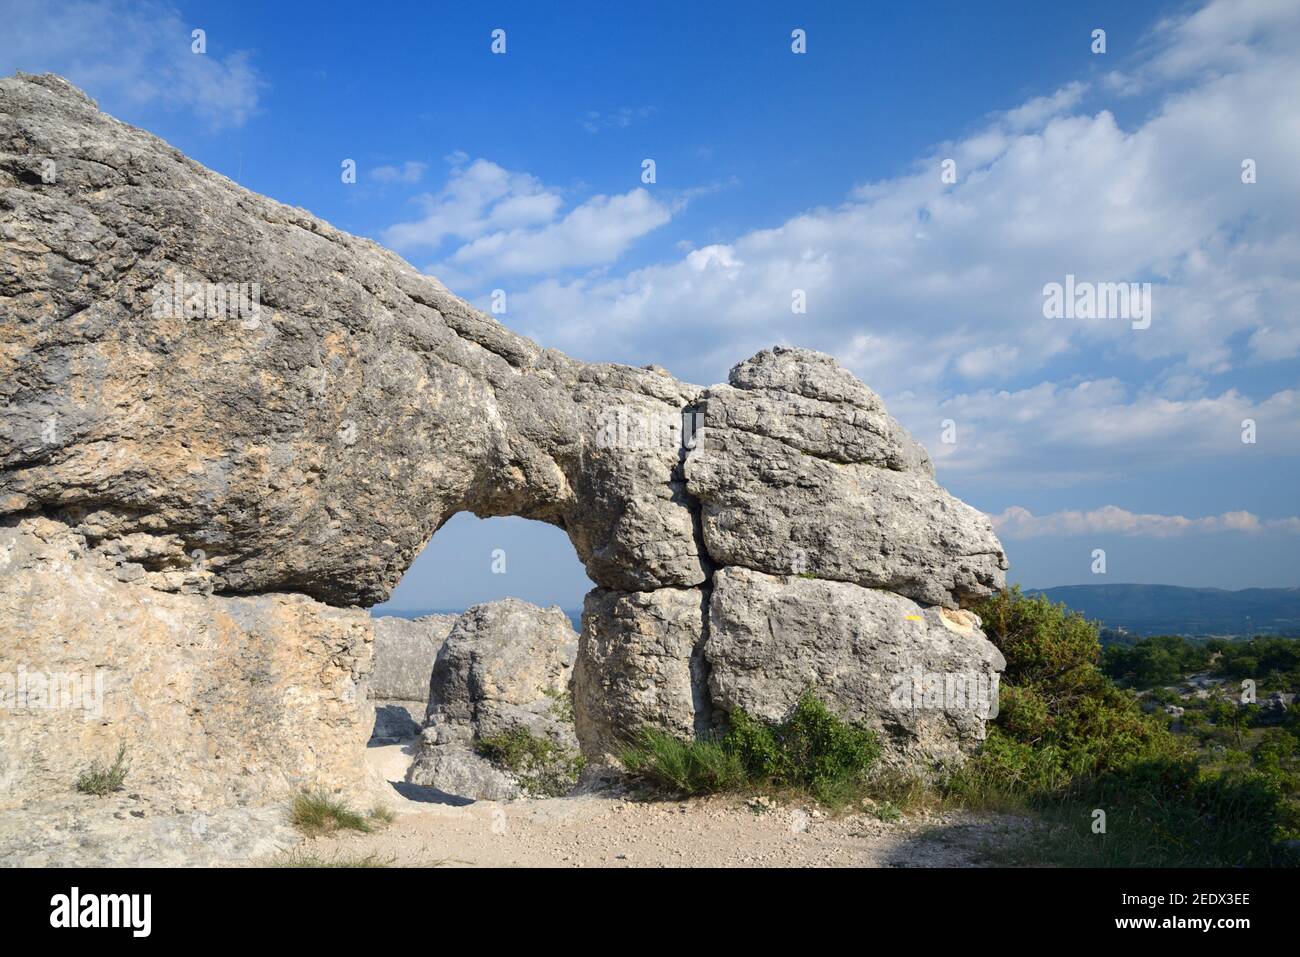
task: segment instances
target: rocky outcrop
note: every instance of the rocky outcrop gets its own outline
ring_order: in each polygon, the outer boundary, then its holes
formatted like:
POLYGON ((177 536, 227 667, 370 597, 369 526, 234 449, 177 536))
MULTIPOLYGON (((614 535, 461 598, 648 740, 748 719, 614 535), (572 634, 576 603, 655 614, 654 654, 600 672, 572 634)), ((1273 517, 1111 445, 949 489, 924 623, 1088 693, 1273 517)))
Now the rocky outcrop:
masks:
POLYGON ((708 592, 694 588, 667 588, 646 592, 619 592, 597 589, 589 593, 584 604, 583 625, 574 680, 577 729, 585 751, 594 758, 618 753, 642 725, 655 724, 687 739, 710 732, 713 722, 703 655, 707 623, 708 592))
POLYGON ((1005 558, 987 517, 947 493, 937 483, 927 454, 884 409, 878 397, 828 357, 802 350, 777 347, 733 368, 729 385, 705 390, 699 403, 705 417, 704 435, 685 463, 689 493, 703 503, 703 538, 712 560, 775 574, 803 574, 887 589, 925 603, 955 608, 1002 585, 1005 558))
POLYGON ((574 728, 571 682, 578 637, 560 607, 542 609, 513 598, 474 606, 456 621, 435 662, 429 687, 426 725, 416 758, 406 780, 464 797, 507 800, 534 789, 544 776, 549 786, 576 768, 578 744, 574 728))
POLYGON ((368 692, 375 709, 375 723, 371 738, 373 744, 398 742, 417 736, 423 724, 428 703, 430 681, 434 663, 458 616, 432 614, 413 619, 385 616, 374 619, 374 642, 373 665, 368 692))
POLYGON ((0 517, 25 558, 4 568, 6 595, 55 594, 56 568, 77 568, 78 608, 26 609, 4 620, 3 650, 75 668, 98 661, 122 678, 109 724, 33 720, 3 751, 9 802, 68 786, 74 769, 125 741, 143 743, 140 773, 194 798, 227 794, 233 801, 312 778, 343 782, 353 777, 368 722, 357 691, 369 667, 371 626, 361 607, 384 599, 433 533, 456 512, 523 516, 563 527, 598 589, 588 598, 573 690, 577 735, 588 758, 603 758, 646 721, 685 735, 708 733, 737 705, 771 714, 808 673, 827 683, 842 707, 889 727, 902 759, 943 757, 978 730, 964 718, 913 721, 888 711, 869 675, 944 659, 941 638, 952 633, 952 659, 986 671, 996 664, 975 624, 956 616, 966 633, 894 625, 896 609, 933 622, 1001 586, 1005 559, 987 520, 937 486, 927 457, 868 388, 824 355, 791 348, 770 349, 735 367, 727 384, 702 390, 658 369, 582 363, 514 334, 387 250, 238 186, 142 131, 113 120, 58 76, 0 79, 0 517), (837 618, 811 614, 816 600, 843 603, 837 618), (738 591, 754 591, 750 618, 735 612, 738 591), (819 667, 790 666, 788 655, 811 655, 819 667), (684 414, 704 431, 683 435, 684 414))
POLYGON ((922 606, 900 595, 845 582, 775 577, 741 568, 728 568, 715 573, 705 654, 709 664, 709 687, 714 706, 729 711, 739 708, 769 720, 783 719, 805 691, 812 689, 842 716, 871 726, 881 733, 889 762, 921 769, 957 763, 984 739, 984 721, 996 714, 998 681, 1005 662, 1000 652, 980 635, 978 618, 969 612, 922 606))
POLYGON ((370 711, 362 689, 370 667, 372 627, 365 610, 335 608, 301 595, 214 596, 161 591, 139 567, 90 548, 83 535, 52 519, 31 517, 0 523, 0 792, 0 809, 72 793, 75 780, 94 761, 110 763, 121 745, 130 769, 125 784, 130 790, 167 794, 173 811, 282 802, 302 787, 363 794, 367 782, 362 752, 370 730, 370 711))

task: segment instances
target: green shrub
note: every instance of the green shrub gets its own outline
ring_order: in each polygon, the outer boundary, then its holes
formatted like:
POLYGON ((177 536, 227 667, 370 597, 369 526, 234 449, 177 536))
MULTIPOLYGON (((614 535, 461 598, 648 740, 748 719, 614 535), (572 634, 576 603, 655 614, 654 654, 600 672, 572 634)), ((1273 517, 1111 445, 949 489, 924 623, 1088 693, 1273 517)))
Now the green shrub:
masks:
POLYGON ((114 761, 110 766, 104 766, 97 760, 93 761, 90 767, 80 774, 75 784, 76 790, 82 793, 102 796, 121 790, 130 766, 125 762, 126 746, 124 742, 119 748, 114 761))
MULTIPOLYGON (((948 791, 971 805, 1031 808, 1048 822, 1040 834, 1008 850, 1009 859, 1024 863, 1106 866, 1258 865, 1275 860, 1275 842, 1294 832, 1297 810, 1286 799, 1285 738, 1271 736, 1252 767, 1245 753, 1222 752, 1215 767, 1167 728, 1162 715, 1144 715, 1134 693, 1117 688, 1102 671, 1100 646, 1094 625, 1041 596, 1027 598, 1014 588, 978 605, 987 635, 1008 659, 1000 691, 1000 713, 978 754, 944 783, 948 791), (1106 832, 1093 832, 1094 811, 1106 812, 1106 832)), ((1140 681, 1169 675, 1161 656, 1184 655, 1173 640, 1146 645, 1146 656, 1127 659, 1108 650, 1107 664, 1140 681)), ((1210 701, 1202 713, 1225 723, 1206 735, 1239 746, 1253 715, 1227 702, 1210 701)), ((1192 649, 1181 660, 1203 665, 1199 649, 1192 649)))
POLYGON ((842 806, 862 796, 869 773, 880 753, 874 732, 836 716, 811 693, 805 693, 787 718, 779 722, 762 721, 738 709, 729 716, 729 730, 720 739, 683 741, 659 729, 645 727, 620 758, 632 777, 677 794, 694 795, 757 788, 797 791, 829 806, 842 806))
POLYGON ((320 791, 302 791, 294 798, 290 811, 290 823, 307 836, 316 836, 340 830, 352 830, 367 833, 373 829, 364 816, 347 807, 343 802, 320 791))
POLYGON ((659 728, 647 726, 642 728, 634 741, 620 756, 625 768, 631 776, 661 789, 687 796, 737 791, 745 787, 749 779, 740 757, 721 742, 712 740, 684 741, 659 728))
POLYGON ((511 772, 529 795, 541 797, 555 797, 565 795, 575 786, 586 760, 550 737, 535 735, 522 725, 516 725, 502 733, 480 738, 475 744, 476 752, 499 768, 511 772))

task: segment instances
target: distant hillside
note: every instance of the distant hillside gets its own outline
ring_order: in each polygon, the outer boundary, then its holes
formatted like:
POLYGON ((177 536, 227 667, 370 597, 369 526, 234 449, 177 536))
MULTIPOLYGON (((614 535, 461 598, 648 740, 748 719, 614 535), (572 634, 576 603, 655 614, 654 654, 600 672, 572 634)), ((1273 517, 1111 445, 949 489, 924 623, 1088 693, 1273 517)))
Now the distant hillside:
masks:
POLYGON ((1235 591, 1211 588, 1193 588, 1165 585, 1116 584, 1060 586, 1027 592, 1044 594, 1054 602, 1060 602, 1111 629, 1122 629, 1137 635, 1176 634, 1188 636, 1269 634, 1300 636, 1300 588, 1252 588, 1235 591))

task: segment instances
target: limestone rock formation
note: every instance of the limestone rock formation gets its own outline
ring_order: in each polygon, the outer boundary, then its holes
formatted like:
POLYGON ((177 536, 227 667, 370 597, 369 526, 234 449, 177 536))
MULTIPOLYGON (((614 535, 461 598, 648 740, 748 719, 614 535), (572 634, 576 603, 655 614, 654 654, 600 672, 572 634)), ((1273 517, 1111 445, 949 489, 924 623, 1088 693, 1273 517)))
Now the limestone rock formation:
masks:
POLYGON ((618 753, 642 725, 655 724, 687 739, 712 731, 713 719, 708 693, 703 649, 707 622, 708 592, 697 588, 666 588, 645 592, 620 592, 598 589, 589 593, 584 604, 583 627, 574 679, 577 731, 585 751, 593 757, 618 753))
POLYGON ((33 515, 0 523, 0 770, 0 810, 72 791, 74 782, 93 760, 108 763, 125 744, 129 789, 165 793, 180 810, 282 802, 302 787, 361 792, 365 782, 363 748, 370 731, 370 712, 362 689, 371 664, 372 627, 364 610, 335 608, 301 595, 212 596, 164 591, 150 583, 138 566, 89 548, 84 536, 59 522, 33 515))
POLYGON ((825 355, 779 347, 762 353, 732 369, 730 385, 704 390, 701 403, 706 431, 686 463, 689 493, 703 503, 703 535, 708 554, 715 562, 779 574, 806 574, 894 591, 923 602, 954 607, 1001 585, 1006 561, 987 517, 948 494, 936 483, 928 456, 884 409, 878 397, 825 355))
POLYGON ((384 248, 242 188, 144 132, 111 118, 58 76, 0 78, 0 516, 10 551, 0 554, 6 608, 0 645, 6 667, 107 668, 112 689, 105 723, 45 713, 0 725, 0 800, 17 804, 69 786, 78 768, 126 741, 151 786, 196 800, 250 801, 310 778, 340 789, 356 782, 369 719, 362 701, 373 628, 361 607, 385 599, 430 536, 456 512, 529 517, 564 528, 597 588, 587 599, 572 691, 578 738, 588 758, 603 758, 646 721, 688 736, 719 728, 736 705, 773 715, 806 677, 825 685, 840 706, 884 728, 898 760, 941 761, 978 736, 977 718, 897 714, 879 682, 911 665, 997 670, 991 647, 959 609, 1002 585, 1005 559, 987 519, 937 486, 927 457, 870 390, 828 357, 801 349, 769 349, 732 369, 729 384, 700 389, 658 369, 582 363, 514 334, 384 248), (702 432, 683 433, 683 415, 704 419, 702 432))
POLYGON ((984 721, 996 713, 998 678, 1006 664, 1000 652, 980 635, 976 615, 937 606, 925 608, 902 596, 845 582, 775 577, 738 567, 716 572, 710 610, 710 639, 705 647, 714 706, 730 711, 737 708, 774 721, 784 717, 807 689, 813 689, 841 715, 877 728, 887 745, 885 756, 892 762, 921 768, 958 762, 984 739, 984 721))
POLYGON ((627 590, 698 584, 706 578, 682 481, 673 478, 679 449, 658 443, 630 451, 603 443, 603 422, 615 414, 635 423, 677 419, 695 390, 661 371, 581 363, 516 336, 373 242, 344 234, 305 213, 248 192, 144 132, 114 120, 59 77, 0 79, 0 227, 4 240, 5 351, 0 356, 0 515, 41 510, 79 529, 97 548, 133 547, 147 570, 186 567, 200 549, 219 592, 295 591, 338 605, 382 601, 435 530, 457 512, 528 517, 564 526, 594 581, 627 590), (205 301, 204 290, 239 283, 258 285, 259 300, 247 316, 205 301), (45 160, 54 163, 55 182, 42 181, 45 160))
POLYGON ((574 728, 571 682, 578 637, 560 607, 542 609, 514 598, 473 606, 457 620, 437 657, 429 687, 426 725, 416 759, 408 773, 408 781, 470 798, 510 799, 527 789, 528 776, 552 772, 552 767, 493 767, 490 751, 511 748, 516 759, 532 764, 573 764, 579 747, 574 728), (528 750, 542 749, 552 761, 542 762, 528 750))
POLYGON ((430 680, 435 660, 459 616, 432 614, 413 619, 385 616, 374 619, 374 641, 373 666, 367 693, 375 708, 375 726, 371 736, 371 743, 391 743, 417 736, 423 724, 428 704, 430 680))

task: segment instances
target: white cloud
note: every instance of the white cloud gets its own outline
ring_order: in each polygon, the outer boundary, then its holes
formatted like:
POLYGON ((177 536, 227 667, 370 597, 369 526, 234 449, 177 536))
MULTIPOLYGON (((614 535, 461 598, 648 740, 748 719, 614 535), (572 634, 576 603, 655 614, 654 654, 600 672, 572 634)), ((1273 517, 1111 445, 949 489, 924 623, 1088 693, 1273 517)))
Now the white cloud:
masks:
POLYGON ((257 108, 259 91, 265 83, 251 65, 248 51, 227 52, 242 39, 208 32, 206 53, 197 54, 191 51, 191 31, 207 27, 201 18, 192 21, 167 2, 126 3, 119 0, 12 0, 5 4, 0 31, 0 60, 8 73, 17 68, 36 73, 59 72, 110 109, 153 107, 191 111, 210 128, 241 126, 257 108))
POLYGON ((670 209, 641 187, 624 194, 613 196, 598 195, 581 204, 559 220, 537 228, 522 227, 492 232, 460 247, 443 263, 430 267, 429 271, 453 284, 458 277, 473 284, 484 275, 504 275, 537 274, 612 262, 623 254, 632 241, 668 222, 672 215, 670 209))
POLYGON ((724 369, 754 343, 794 342, 836 354, 887 397, 914 390, 951 391, 1028 378, 1058 364, 1150 363, 1163 375, 1211 375, 1300 356, 1300 167, 1300 124, 1294 123, 1294 91, 1300 88, 1300 25, 1266 5, 1215 2, 1194 25, 1180 20, 1161 26, 1155 55, 1165 64, 1148 83, 1151 106, 1136 123, 1124 127, 1106 107, 1107 89, 1076 82, 993 116, 971 134, 940 145, 897 178, 863 184, 838 205, 811 209, 780 224, 711 246, 706 269, 694 252, 614 277, 605 272, 540 283, 513 296, 511 311, 547 342, 595 358, 634 362, 651 353, 686 378, 714 380, 721 370, 704 363, 725 352, 724 369), (1043 284, 1063 281, 1067 273, 1091 282, 1153 282, 1154 318, 1150 329, 1136 330, 1121 319, 1053 320, 1043 318, 1043 284), (1235 53, 1210 60, 1203 23, 1228 23, 1235 53), (1259 164, 1259 182, 1241 184, 1240 164, 1248 156, 1259 164), (941 183, 940 162, 949 157, 957 163, 957 184, 941 183), (791 314, 791 292, 807 292, 807 315, 791 314))
POLYGON ((645 106, 637 108, 623 106, 610 111, 603 112, 595 110, 587 110, 578 121, 580 126, 592 135, 607 129, 623 129, 631 126, 634 122, 647 119, 656 112, 654 107, 645 106))
POLYGON ((392 226, 384 234, 385 241, 399 251, 438 247, 448 238, 473 239, 498 229, 517 228, 551 221, 563 202, 558 192, 546 189, 537 179, 526 173, 511 172, 486 159, 470 160, 464 153, 455 153, 447 158, 451 165, 450 177, 445 187, 438 193, 427 193, 415 198, 425 213, 420 219, 392 226))
POLYGON ((1166 538, 1195 533, 1234 532, 1255 534, 1269 532, 1300 534, 1300 517, 1262 519, 1247 511, 1226 512, 1220 515, 1196 518, 1174 515, 1135 513, 1113 505, 1089 511, 1061 511, 1038 517, 1021 506, 1013 506, 990 518, 999 536, 1011 540, 1050 536, 1057 537, 1090 534, 1115 534, 1156 538, 1166 538))
POLYGON ((890 408, 927 447, 944 474, 1005 486, 1054 488, 1083 481, 1103 481, 1141 470, 1210 460, 1240 462, 1243 469, 1295 455, 1300 446, 1300 390, 1282 390, 1257 400, 1230 388, 1214 396, 1197 391, 1175 399, 1151 389, 1135 390, 1114 378, 1057 384, 1045 382, 1020 390, 987 389, 942 398, 932 393, 906 393, 890 399, 890 408), (956 442, 947 445, 940 441, 941 424, 946 418, 956 422, 956 442), (1254 421, 1254 443, 1243 442, 1243 420, 1254 421))
POLYGON ((385 241, 399 250, 438 249, 450 239, 462 243, 427 269, 447 285, 464 290, 478 288, 485 279, 549 273, 608 264, 621 257, 633 241, 665 224, 695 193, 677 194, 673 201, 665 203, 640 186, 620 195, 594 195, 562 215, 563 198, 558 190, 547 187, 528 173, 510 171, 484 158, 471 161, 461 152, 448 157, 452 167, 448 182, 440 192, 416 197, 425 212, 421 219, 392 226, 384 234, 385 241))
POLYGON ((387 165, 376 167, 370 175, 379 182, 387 184, 413 184, 419 182, 427 169, 427 163, 415 161, 406 161, 401 166, 387 165))

